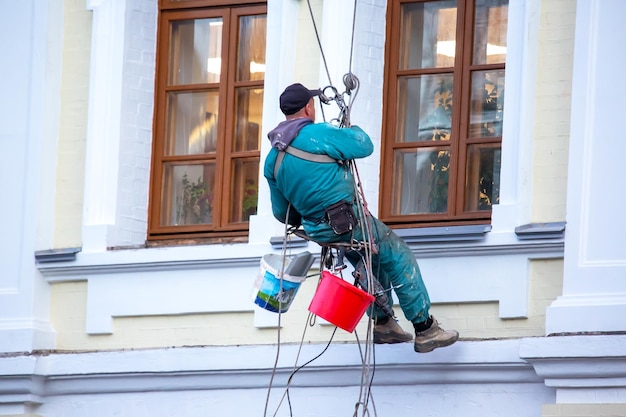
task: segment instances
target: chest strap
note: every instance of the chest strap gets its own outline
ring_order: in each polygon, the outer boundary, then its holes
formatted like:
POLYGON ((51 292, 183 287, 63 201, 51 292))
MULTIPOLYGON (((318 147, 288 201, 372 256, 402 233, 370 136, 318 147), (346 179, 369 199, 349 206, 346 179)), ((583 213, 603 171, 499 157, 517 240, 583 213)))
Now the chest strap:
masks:
POLYGON ((274 178, 276 179, 279 168, 283 160, 286 152, 301 159, 313 162, 324 163, 336 163, 339 161, 325 154, 316 154, 301 150, 292 146, 288 146, 284 151, 279 151, 276 160, 274 170, 274 178))

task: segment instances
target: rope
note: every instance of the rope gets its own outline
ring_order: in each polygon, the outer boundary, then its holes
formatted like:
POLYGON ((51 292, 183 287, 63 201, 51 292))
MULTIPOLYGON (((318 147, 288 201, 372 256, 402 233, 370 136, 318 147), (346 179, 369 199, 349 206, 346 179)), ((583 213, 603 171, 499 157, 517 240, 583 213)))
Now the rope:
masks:
MULTIPOLYGON (((352 71, 352 60, 353 52, 354 40, 355 28, 356 16, 357 4, 357 0, 354 0, 353 9, 352 25, 351 38, 350 54, 349 61, 349 72, 351 75, 352 71)), ((345 83, 345 76, 344 78, 344 85, 345 83)))
POLYGON ((323 49, 315 20, 312 9, 311 5, 310 0, 307 0, 307 3, 311 19, 315 33, 318 44, 325 68, 329 82, 332 86, 332 81, 323 49))
MULTIPOLYGON (((339 127, 351 127, 351 111, 360 87, 360 81, 352 71, 357 5, 357 0, 354 0, 349 60, 349 70, 343 77, 343 83, 345 87, 344 93, 340 93, 333 85, 310 2, 307 0, 309 11, 326 72, 330 85, 324 88, 320 97, 321 104, 329 104, 332 100, 339 106, 339 114, 337 118, 330 120, 338 123, 339 127)), ((349 166, 353 174, 355 193, 357 198, 358 216, 361 220, 361 235, 366 243, 360 246, 366 269, 368 292, 372 293, 374 286, 374 276, 371 269, 372 261, 372 253, 377 253, 377 249, 373 245, 372 234, 369 221, 369 212, 356 165, 353 161, 349 161, 349 166)), ((368 406, 371 399, 371 384, 375 367, 375 361, 373 361, 373 331, 372 320, 369 320, 365 345, 365 351, 361 351, 361 344, 356 333, 357 341, 361 355, 362 364, 361 387, 358 400, 356 404, 353 417, 357 417, 360 408, 363 408, 363 416, 370 415, 368 406)), ((323 116, 325 121, 323 106, 321 106, 323 116)), ((374 416, 376 411, 374 406, 374 416)))
MULTIPOLYGON (((357 95, 360 84, 359 80, 352 71, 355 29, 357 6, 357 0, 354 0, 349 59, 349 70, 343 77, 343 82, 346 89, 343 93, 339 93, 333 84, 328 67, 326 58, 313 12, 310 0, 307 1, 309 12, 324 66, 329 83, 329 85, 323 89, 320 99, 323 104, 330 104, 331 101, 335 101, 339 108, 340 113, 338 117, 330 121, 337 122, 340 127, 348 127, 351 125, 350 116, 352 105, 357 95), (330 89, 333 95, 327 95, 325 91, 330 89), (346 105, 346 96, 351 97, 346 105)), ((322 115, 325 122, 326 119, 324 110, 322 105, 322 115)))
MULTIPOLYGON (((278 314, 277 347, 273 368, 268 387, 264 411, 264 416, 266 416, 271 391, 280 354, 281 338, 280 339, 281 331, 282 305, 282 299, 279 297, 278 314)), ((285 219, 285 230, 281 255, 282 260, 281 269, 279 277, 279 294, 282 294, 283 286, 283 280, 286 263, 287 233, 289 214, 291 207, 291 203, 287 208, 285 219)))

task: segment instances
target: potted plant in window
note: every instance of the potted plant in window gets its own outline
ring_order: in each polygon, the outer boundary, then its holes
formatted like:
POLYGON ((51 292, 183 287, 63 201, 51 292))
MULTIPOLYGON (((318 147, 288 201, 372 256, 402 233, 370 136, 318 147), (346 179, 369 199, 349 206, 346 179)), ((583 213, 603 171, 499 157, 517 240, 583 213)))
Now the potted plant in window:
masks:
POLYGON ((200 177, 195 182, 189 180, 187 173, 185 173, 181 181, 182 185, 180 194, 177 197, 177 224, 182 225, 212 223, 212 204, 213 196, 209 191, 207 183, 200 177))

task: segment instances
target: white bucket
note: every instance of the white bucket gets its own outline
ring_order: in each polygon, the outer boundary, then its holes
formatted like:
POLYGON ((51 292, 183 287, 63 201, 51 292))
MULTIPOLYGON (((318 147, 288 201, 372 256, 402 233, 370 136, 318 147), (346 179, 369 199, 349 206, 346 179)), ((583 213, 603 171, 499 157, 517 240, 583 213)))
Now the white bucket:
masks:
POLYGON ((300 276, 291 275, 284 273, 281 284, 280 271, 287 268, 297 256, 287 256, 283 266, 283 257, 275 254, 266 254, 261 260, 260 267, 260 271, 256 278, 253 290, 253 297, 254 303, 269 311, 282 313, 287 311, 295 297, 301 284, 306 278, 306 271, 300 276))

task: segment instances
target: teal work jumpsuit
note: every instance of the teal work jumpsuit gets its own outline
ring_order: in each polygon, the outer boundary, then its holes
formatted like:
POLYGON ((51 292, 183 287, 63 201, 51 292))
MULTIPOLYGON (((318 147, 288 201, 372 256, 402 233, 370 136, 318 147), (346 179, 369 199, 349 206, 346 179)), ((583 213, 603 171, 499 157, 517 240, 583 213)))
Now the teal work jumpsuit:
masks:
MULTIPOLYGON (((300 118, 283 122, 268 134, 273 146, 265 161, 264 174, 270 186, 273 215, 279 222, 302 226, 309 238, 317 242, 348 242, 352 239, 364 240, 361 227, 357 226, 354 231, 339 235, 335 234, 324 218, 326 208, 340 201, 355 203, 357 199, 352 173, 346 164, 335 162, 312 162, 286 153, 274 179, 276 159, 279 152, 275 147, 275 138, 279 138, 282 143, 310 153, 327 155, 338 161, 352 160, 369 156, 373 151, 373 145, 369 136, 357 126, 340 128, 328 123, 308 123, 300 118)), ((371 215, 367 215, 373 239, 379 254, 373 254, 371 269, 383 287, 387 289, 393 286, 401 308, 407 320, 416 323, 424 322, 429 316, 430 300, 415 257, 406 243, 382 222, 371 215)), ((346 257, 354 267, 362 257, 357 251, 347 251, 346 257)), ((386 314, 376 306, 370 314, 372 318, 382 319, 386 314)), ((392 298, 389 294, 389 308, 393 303, 392 298)))

